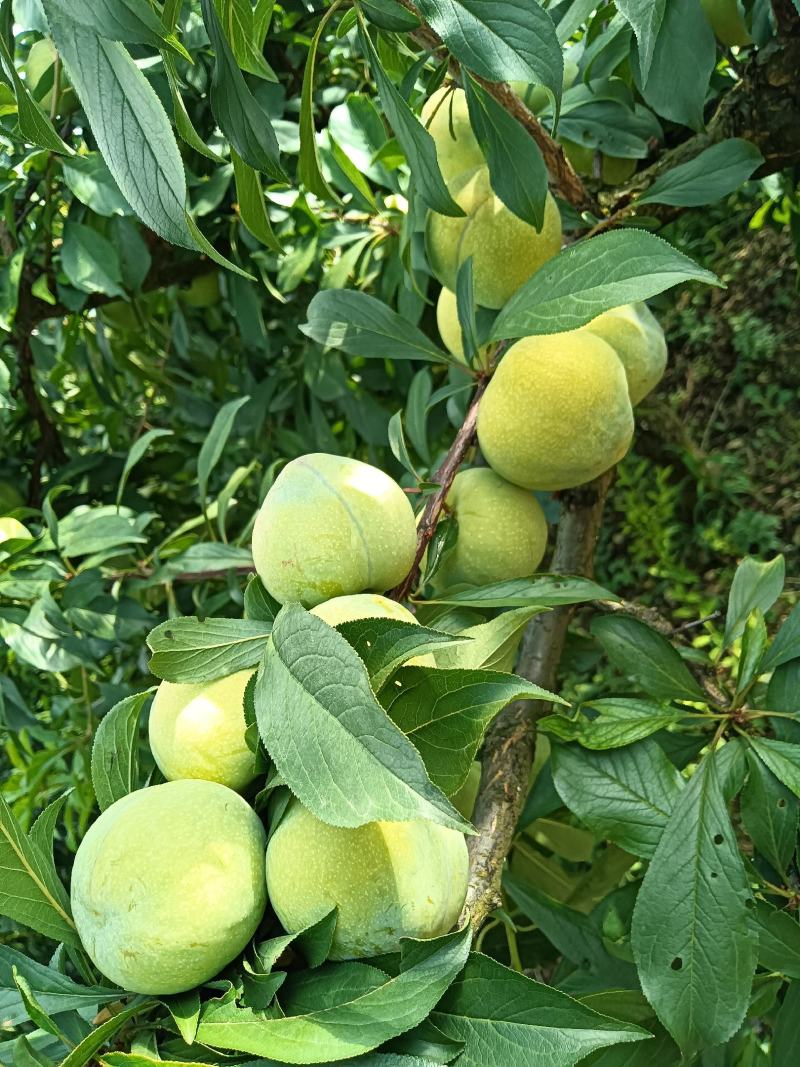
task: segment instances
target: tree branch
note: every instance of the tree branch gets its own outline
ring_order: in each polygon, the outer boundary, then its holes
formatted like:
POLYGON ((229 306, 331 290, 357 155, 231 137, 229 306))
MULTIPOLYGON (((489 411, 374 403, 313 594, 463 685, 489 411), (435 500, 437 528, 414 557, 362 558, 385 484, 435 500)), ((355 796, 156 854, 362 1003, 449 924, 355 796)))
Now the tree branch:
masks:
MULTIPOLYGON (((513 843, 517 825, 529 788, 534 749, 536 721, 549 711, 550 705, 544 702, 519 701, 506 708, 490 727, 483 746, 481 782, 473 819, 478 835, 468 839, 470 855, 470 880, 464 911, 476 931, 501 901, 501 880, 504 863, 513 843)), ((552 565, 554 573, 592 576, 594 551, 606 496, 613 480, 613 470, 586 485, 566 492, 561 497, 562 508, 552 565)), ((532 618, 524 636, 517 673, 538 685, 553 690, 568 626, 574 610, 573 606, 563 606, 532 618)))
POLYGON ((414 562, 409 572, 403 580, 389 595, 396 600, 402 600, 406 598, 418 580, 421 562, 435 531, 449 491, 458 470, 474 440, 480 401, 490 379, 487 375, 479 380, 463 423, 453 441, 444 460, 432 478, 439 483, 439 488, 429 497, 417 528, 417 547, 414 562))

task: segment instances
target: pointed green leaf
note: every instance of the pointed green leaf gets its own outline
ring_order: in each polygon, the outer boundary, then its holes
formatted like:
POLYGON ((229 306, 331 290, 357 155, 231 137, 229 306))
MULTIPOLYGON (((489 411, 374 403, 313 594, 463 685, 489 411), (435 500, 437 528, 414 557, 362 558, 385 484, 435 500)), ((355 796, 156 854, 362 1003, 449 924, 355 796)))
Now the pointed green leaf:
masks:
POLYGON ((666 639, 639 620, 627 616, 613 615, 594 618, 591 627, 592 633, 598 640, 611 661, 619 670, 636 681, 650 698, 665 700, 704 701, 704 694, 678 653, 666 639))
POLYGON ((271 623, 258 619, 199 618, 192 616, 169 620, 161 624, 149 633, 147 642, 152 654, 148 669, 157 677, 176 683, 199 683, 211 681, 248 668, 255 668, 260 661, 271 630, 271 623))
POLYGON ((117 800, 136 790, 139 784, 139 761, 138 728, 142 710, 152 691, 148 691, 128 697, 116 704, 102 719, 96 733, 92 749, 91 771, 94 790, 101 811, 109 807, 117 800))

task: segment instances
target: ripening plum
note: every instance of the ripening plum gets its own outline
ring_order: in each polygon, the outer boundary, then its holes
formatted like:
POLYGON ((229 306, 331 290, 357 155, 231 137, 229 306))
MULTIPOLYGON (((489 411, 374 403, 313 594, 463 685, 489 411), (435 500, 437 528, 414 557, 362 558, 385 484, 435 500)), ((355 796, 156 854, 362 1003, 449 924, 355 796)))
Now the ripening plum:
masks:
POLYGON ((295 800, 268 842, 266 865, 269 899, 283 927, 290 933, 301 931, 337 906, 338 916, 330 957, 334 959, 360 958, 397 951, 401 937, 432 938, 447 932, 456 922, 466 895, 468 860, 466 842, 461 833, 428 821, 375 822, 356 828, 335 827, 322 822, 295 800))
POLYGON ((547 523, 540 504, 531 492, 507 481, 490 468, 476 468, 460 471, 454 480, 445 504, 454 515, 458 524, 458 535, 455 546, 443 560, 433 579, 434 588, 440 590, 460 585, 478 585, 533 575, 542 560, 547 542, 547 523))
POLYGON ((463 172, 484 164, 484 157, 470 123, 467 101, 464 89, 442 86, 427 99, 422 109, 421 120, 434 140, 440 169, 448 186, 463 172))
POLYGON ((154 699, 149 718, 149 743, 156 762, 166 780, 187 779, 201 779, 217 782, 234 790, 244 789, 256 776, 255 757, 245 740, 244 694, 246 686, 255 671, 243 670, 210 682, 196 684, 161 681, 154 699))
POLYGON ((479 408, 477 429, 480 446, 488 463, 503 478, 527 489, 556 490, 574 487, 595 478, 619 461, 627 453, 633 433, 633 417, 624 368, 611 345, 586 329, 563 333, 525 338, 510 347, 489 384, 479 408))
POLYGON ((636 405, 654 389, 663 376, 667 360, 667 347, 663 329, 645 303, 635 303, 621 306, 610 310, 597 317, 583 328, 606 341, 613 347, 625 370, 632 405, 636 405))
MULTIPOLYGON (((457 302, 456 294, 445 287, 441 288, 436 309, 437 325, 442 342, 451 354, 463 362, 467 363, 464 352, 461 327, 458 319, 457 302)), ((486 369, 488 364, 488 347, 484 346, 478 353, 477 365, 486 369)))
POLYGON ((83 946, 101 973, 124 989, 137 993, 160 995, 182 992, 209 980, 242 951, 255 932, 266 906, 264 863, 266 836, 258 816, 238 794, 215 782, 182 780, 145 788, 124 796, 102 813, 85 835, 74 860, 71 891, 72 912, 83 946))
POLYGON ((33 536, 27 528, 20 521, 13 517, 9 516, 0 517, 0 543, 14 539, 26 539, 31 540, 33 536))
POLYGON ((368 591, 382 592, 395 586, 404 578, 413 564, 416 548, 416 528, 412 506, 400 486, 384 472, 359 460, 319 453, 300 457, 287 464, 267 494, 255 522, 252 549, 256 569, 267 590, 281 603, 298 602, 310 608, 334 597, 368 591))
POLYGON ((553 197, 547 193, 542 229, 538 231, 513 213, 494 192, 490 183, 488 167, 483 166, 461 174, 453 182, 451 191, 454 199, 466 214, 457 218, 429 212, 426 233, 426 245, 431 269, 443 286, 454 292, 459 266, 472 255, 475 300, 478 304, 495 309, 499 308, 548 260, 559 252, 562 234, 560 214, 553 197))

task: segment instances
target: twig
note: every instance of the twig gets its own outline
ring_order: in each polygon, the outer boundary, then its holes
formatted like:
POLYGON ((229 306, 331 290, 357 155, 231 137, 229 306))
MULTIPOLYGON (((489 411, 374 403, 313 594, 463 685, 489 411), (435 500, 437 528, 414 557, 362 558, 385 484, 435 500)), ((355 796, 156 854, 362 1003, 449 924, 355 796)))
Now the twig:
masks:
MULTIPOLYGON (((470 855, 470 881, 464 912, 476 931, 486 918, 501 902, 500 886, 503 867, 512 845, 519 817, 527 795, 533 758, 536 721, 550 710, 548 703, 519 701, 504 710, 489 730, 483 747, 481 782, 473 819, 478 834, 468 840, 470 855)), ((605 499, 613 479, 612 470, 586 485, 564 493, 552 568, 554 572, 591 576, 595 543, 598 535, 605 499)), ((525 633, 517 673, 544 688, 553 689, 569 622, 575 608, 564 606, 534 617, 525 633)))
POLYGON ((482 377, 478 382, 465 418, 444 460, 434 475, 434 480, 439 483, 439 488, 429 497, 417 528, 417 547, 413 565, 404 579, 389 595, 396 600, 404 600, 415 585, 419 576, 420 564, 434 533, 453 481, 464 458, 474 439, 480 401, 489 381, 489 377, 482 377))

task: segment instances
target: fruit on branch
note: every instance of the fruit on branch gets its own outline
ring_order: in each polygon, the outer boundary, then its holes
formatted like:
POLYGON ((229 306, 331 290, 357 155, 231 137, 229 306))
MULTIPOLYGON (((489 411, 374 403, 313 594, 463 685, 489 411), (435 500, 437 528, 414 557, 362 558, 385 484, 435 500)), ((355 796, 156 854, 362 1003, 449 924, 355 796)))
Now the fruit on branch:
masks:
POLYGON ((299 602, 310 608, 333 597, 367 591, 384 591, 397 585, 412 567, 416 549, 416 531, 413 509, 406 495, 393 479, 377 468, 354 459, 320 453, 302 456, 288 463, 270 489, 259 512, 254 527, 252 549, 256 569, 267 590, 281 603, 299 602))
POLYGON ((614 308, 600 315, 583 328, 606 341, 613 347, 624 367, 632 406, 636 405, 654 389, 663 376, 667 360, 667 347, 663 329, 646 304, 636 303, 614 308))
POLYGON ((442 86, 427 99, 422 109, 421 120, 434 140, 440 169, 448 186, 463 172, 484 164, 484 157, 470 123, 466 94, 463 89, 442 86))
POLYGON ((500 308, 542 265, 559 252, 562 235, 560 215, 553 196, 547 194, 542 230, 538 231, 510 211, 492 190, 487 167, 478 167, 459 176, 452 184, 452 196, 467 216, 454 218, 430 211, 426 231, 426 245, 431 268, 443 286, 455 291, 458 268, 472 255, 475 301, 488 308, 500 308))
POLYGON ((34 537, 27 528, 20 521, 13 517, 8 516, 0 517, 0 543, 13 539, 26 539, 30 540, 34 537))
MULTIPOLYGON (((611 156, 601 153, 600 160, 600 177, 603 184, 610 185, 620 184, 632 176, 636 169, 638 160, 631 158, 611 156)), ((566 155, 576 172, 581 176, 590 177, 595 176, 595 156, 597 150, 589 146, 563 138, 561 143, 566 155)))
POLYGON ((398 950, 401 937, 430 938, 446 933, 455 924, 466 896, 468 864, 466 841, 461 833, 427 821, 375 822, 356 828, 335 827, 322 822, 295 800, 269 841, 266 864, 269 899, 283 927, 291 934, 303 929, 338 907, 338 916, 330 955, 332 959, 360 958, 398 950))
POLYGON ((454 547, 444 558, 433 579, 434 590, 442 590, 464 585, 478 585, 533 575, 542 560, 547 542, 547 523, 540 504, 531 492, 510 483, 489 468, 476 468, 460 471, 454 480, 445 504, 455 515, 458 525, 458 536, 454 547))
MULTIPOLYGON (((376 594, 358 594, 347 596, 337 597, 318 605, 311 612, 329 625, 335 627, 341 623, 363 619, 380 618, 388 618, 417 625, 418 621, 411 611, 403 605, 387 597, 376 594)), ((436 667, 433 655, 427 654, 409 659, 409 665, 429 666, 436 667)))
MULTIPOLYGON (((438 330, 442 341, 449 352, 463 362, 467 363, 463 348, 462 333, 458 318, 456 294, 446 287, 442 287, 437 303, 436 313, 438 330)), ((485 370, 488 366, 488 346, 479 349, 477 364, 485 370)))
MULTIPOLYGON (((510 81, 509 86, 522 100, 531 112, 537 114, 545 109, 550 102, 547 92, 543 85, 521 81, 510 81)), ((563 91, 567 90, 574 84, 579 72, 579 65, 573 60, 565 57, 562 84, 563 91)))
POLYGON ((215 271, 195 277, 188 287, 178 290, 178 297, 187 306, 203 309, 216 305, 220 302, 221 296, 219 281, 219 273, 215 271))
POLYGON ((701 5, 716 36, 721 43, 728 47, 740 47, 753 43, 737 0, 701 0, 701 5))
POLYGON ((244 705, 245 687, 255 671, 243 670, 210 682, 195 684, 161 682, 153 702, 149 719, 149 743, 156 762, 166 780, 187 779, 202 779, 219 783, 235 790, 242 790, 256 777, 255 756, 247 744, 244 705))
POLYGON ((503 478, 527 489, 557 490, 573 487, 594 479, 619 461, 627 452, 633 432, 633 416, 624 369, 613 348, 601 338, 583 329, 564 333, 526 338, 514 344, 502 359, 482 399, 478 415, 477 429, 480 446, 488 463, 503 478))
POLYGON ((257 815, 239 795, 217 783, 184 779, 142 789, 123 797, 102 813, 81 842, 73 865, 71 895, 72 911, 81 940, 92 961, 107 978, 132 992, 161 995, 186 991, 210 979, 240 953, 255 932, 266 906, 264 867, 266 836, 257 815))

